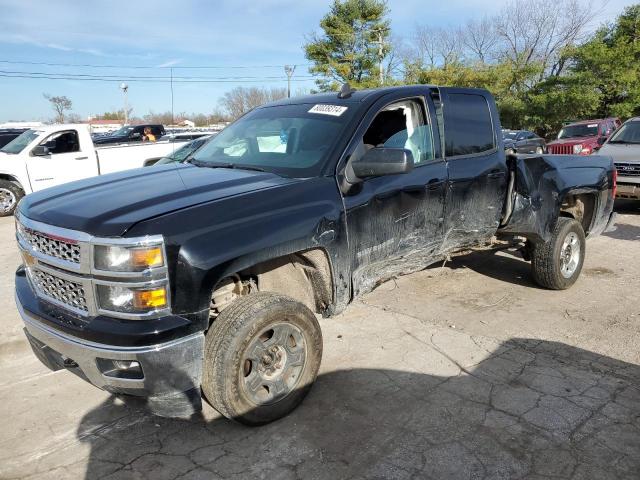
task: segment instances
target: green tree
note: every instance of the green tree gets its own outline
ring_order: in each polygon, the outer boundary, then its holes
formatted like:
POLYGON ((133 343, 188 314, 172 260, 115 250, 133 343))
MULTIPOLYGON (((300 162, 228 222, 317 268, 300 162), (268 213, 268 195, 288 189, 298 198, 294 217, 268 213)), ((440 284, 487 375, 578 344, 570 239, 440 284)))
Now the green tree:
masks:
POLYGON ((388 13, 386 2, 378 0, 334 0, 329 13, 319 22, 323 32, 322 36, 314 35, 304 47, 306 58, 314 64, 309 71, 322 77, 315 81, 321 91, 335 90, 341 83, 348 82, 354 87, 363 88, 380 85, 380 64, 390 52, 390 46, 387 40, 390 32, 390 21, 385 18, 388 13))

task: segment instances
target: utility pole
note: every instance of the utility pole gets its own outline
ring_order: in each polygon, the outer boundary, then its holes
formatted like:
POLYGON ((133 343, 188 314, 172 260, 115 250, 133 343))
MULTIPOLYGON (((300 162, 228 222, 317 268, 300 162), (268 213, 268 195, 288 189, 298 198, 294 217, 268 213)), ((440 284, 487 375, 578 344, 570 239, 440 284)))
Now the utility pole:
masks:
POLYGON ((284 68, 285 72, 287 76, 287 80, 288 84, 287 89, 287 98, 290 98, 291 79, 295 71, 296 65, 285 65, 284 68))
POLYGON ((377 42, 379 47, 378 51, 379 57, 379 77, 380 85, 383 86, 384 84, 384 77, 383 64, 384 52, 383 48, 384 46, 382 34, 382 30, 378 30, 378 42, 377 42))
POLYGON ((124 104, 124 125, 128 125, 128 97, 127 99, 128 86, 125 82, 121 83, 120 87, 123 92, 124 104))
POLYGON ((173 68, 170 68, 170 79, 171 99, 171 123, 173 126, 174 122, 174 102, 173 81, 173 68))

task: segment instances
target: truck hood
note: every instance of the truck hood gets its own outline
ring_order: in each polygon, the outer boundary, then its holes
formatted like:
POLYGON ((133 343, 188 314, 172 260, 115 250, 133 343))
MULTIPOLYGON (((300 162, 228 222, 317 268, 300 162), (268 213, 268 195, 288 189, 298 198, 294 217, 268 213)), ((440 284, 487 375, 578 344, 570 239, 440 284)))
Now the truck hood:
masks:
POLYGON ((614 162, 631 163, 640 163, 640 144, 615 144, 607 143, 599 150, 599 154, 611 156, 614 162))
POLYGON ((180 164, 130 170, 69 183, 40 191, 25 197, 19 205, 19 212, 28 218, 48 224, 105 237, 121 236, 133 225, 143 220, 192 206, 232 196, 240 196, 254 191, 284 186, 302 180, 285 178, 269 173, 230 169, 198 167, 186 164, 180 164))

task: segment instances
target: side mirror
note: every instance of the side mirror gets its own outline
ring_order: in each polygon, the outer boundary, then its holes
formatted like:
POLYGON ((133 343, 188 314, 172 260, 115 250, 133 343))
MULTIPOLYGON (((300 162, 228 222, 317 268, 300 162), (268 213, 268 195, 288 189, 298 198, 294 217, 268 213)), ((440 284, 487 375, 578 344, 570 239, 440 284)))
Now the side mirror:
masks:
POLYGON ((608 137, 599 137, 597 140, 597 144, 601 146, 605 143, 608 137))
POLYGON ((372 177, 407 173, 413 170, 414 164, 414 159, 410 150, 399 148, 392 148, 381 147, 371 149, 364 154, 360 159, 352 163, 353 173, 359 178, 372 177))
POLYGON ((50 153, 48 147, 44 145, 38 145, 32 149, 31 154, 34 156, 48 156, 50 153))

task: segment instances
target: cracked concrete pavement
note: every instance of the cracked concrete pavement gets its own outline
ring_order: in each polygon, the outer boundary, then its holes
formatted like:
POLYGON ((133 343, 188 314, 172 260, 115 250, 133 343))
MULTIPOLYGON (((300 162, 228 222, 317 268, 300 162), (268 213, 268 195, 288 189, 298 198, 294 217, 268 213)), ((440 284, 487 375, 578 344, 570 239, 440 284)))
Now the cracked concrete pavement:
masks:
POLYGON ((13 270, 19 261, 12 241, 13 219, 0 219, 0 306, 3 312, 0 327, 0 478, 176 479, 255 478, 284 479, 320 478, 535 479, 640 479, 640 309, 637 296, 640 278, 640 205, 621 202, 618 230, 590 241, 583 276, 571 290, 557 293, 538 289, 530 281, 528 266, 514 251, 481 252, 454 258, 451 263, 387 282, 349 307, 341 317, 321 320, 325 347, 320 375, 309 396, 295 412, 279 421, 261 428, 242 427, 224 419, 209 407, 192 420, 164 419, 147 414, 142 401, 116 399, 66 372, 51 373, 39 364, 26 345, 13 303, 13 270))

